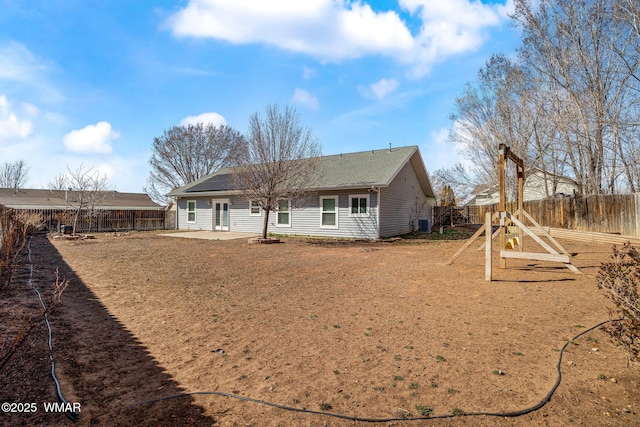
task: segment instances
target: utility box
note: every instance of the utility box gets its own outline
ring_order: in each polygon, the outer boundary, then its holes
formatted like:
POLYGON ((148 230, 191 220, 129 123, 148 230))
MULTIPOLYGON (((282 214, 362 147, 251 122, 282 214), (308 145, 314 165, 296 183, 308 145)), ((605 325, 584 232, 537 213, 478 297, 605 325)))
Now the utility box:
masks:
POLYGON ((426 233, 430 233, 431 231, 431 225, 429 220, 427 219, 422 219, 420 220, 419 221, 419 232, 426 233))

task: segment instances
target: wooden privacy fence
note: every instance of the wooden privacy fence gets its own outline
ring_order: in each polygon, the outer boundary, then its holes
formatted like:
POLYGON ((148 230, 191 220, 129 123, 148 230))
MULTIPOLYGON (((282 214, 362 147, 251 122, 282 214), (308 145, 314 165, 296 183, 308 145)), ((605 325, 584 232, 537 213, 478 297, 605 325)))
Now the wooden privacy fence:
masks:
MULTIPOLYGON (((524 209, 541 225, 548 227, 581 231, 618 234, 640 238, 640 193, 621 195, 574 196, 558 198, 553 198, 524 202, 524 209)), ((459 207, 460 213, 453 218, 462 218, 462 222, 457 222, 453 225, 465 223, 482 224, 486 212, 495 212, 499 209, 497 204, 490 205, 459 207)), ((434 212, 434 227, 436 221, 435 210, 434 212)))
MULTIPOLYGON (((76 232, 84 233, 92 232, 129 231, 134 230, 138 231, 161 230, 168 228, 165 222, 166 212, 163 210, 145 210, 119 209, 117 210, 82 210, 78 219, 76 227, 76 232)), ((43 226, 46 230, 53 231, 59 230, 61 225, 73 225, 75 210, 71 209, 67 210, 63 209, 21 209, 20 211, 36 214, 40 216, 43 226)))
POLYGON ((576 196, 525 202, 525 209, 543 225, 551 227, 582 231, 613 233, 636 237, 640 237, 640 193, 625 195, 604 195, 583 197, 576 196))

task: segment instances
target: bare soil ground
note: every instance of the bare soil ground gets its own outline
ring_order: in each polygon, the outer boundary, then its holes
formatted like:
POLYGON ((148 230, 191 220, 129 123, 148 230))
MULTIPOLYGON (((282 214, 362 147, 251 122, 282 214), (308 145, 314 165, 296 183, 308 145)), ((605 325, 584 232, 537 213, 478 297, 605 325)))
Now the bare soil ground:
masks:
MULTIPOLYGON (((78 425, 348 426, 364 423, 324 415, 292 411, 217 395, 194 395, 138 405, 134 404, 193 391, 219 391, 297 408, 363 418, 415 418, 429 406, 434 416, 479 412, 502 413, 530 408, 543 400, 556 381, 559 350, 572 338, 589 327, 609 318, 609 303, 597 289, 594 279, 599 267, 611 254, 611 246, 562 241, 585 276, 579 276, 554 263, 509 260, 507 270, 498 270, 492 283, 484 282, 484 255, 472 246, 452 266, 442 265, 464 242, 422 240, 381 243, 293 239, 274 245, 249 245, 246 240, 226 241, 179 239, 138 233, 117 237, 97 235, 97 239, 71 242, 33 238, 31 248, 38 285, 44 289, 56 266, 71 280, 61 308, 51 316, 57 372, 67 401, 82 403, 78 425)), ((437 426, 487 426, 640 425, 640 372, 626 366, 626 357, 601 330, 594 330, 570 343, 562 361, 562 382, 550 401, 540 409, 519 417, 459 416, 444 419, 388 421, 380 425, 437 426)), ((0 375, 0 401, 57 401, 50 376, 46 333, 40 327, 0 375)), ((75 425, 62 414, 43 413, 42 406, 36 414, 0 414, 1 425, 75 425)), ((19 279, 14 288, 26 298, 34 293, 19 279)))

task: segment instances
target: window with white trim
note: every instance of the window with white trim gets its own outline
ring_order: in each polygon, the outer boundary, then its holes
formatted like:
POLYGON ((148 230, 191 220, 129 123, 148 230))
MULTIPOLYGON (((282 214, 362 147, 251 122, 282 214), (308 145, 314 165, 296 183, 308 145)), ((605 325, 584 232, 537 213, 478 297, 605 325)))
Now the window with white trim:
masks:
POLYGON ((338 228, 338 196, 321 196, 320 199, 320 228, 338 228))
POLYGON ((368 217, 370 214, 370 209, 369 194, 361 194, 357 195, 349 195, 350 204, 350 208, 349 212, 351 217, 368 217))
POLYGON ((251 200, 250 202, 249 215, 252 216, 261 216, 261 209, 257 201, 251 200))
POLYGON ((195 223, 196 221, 196 201, 194 200, 191 200, 187 201, 187 222, 190 223, 195 223))
POLYGON ((283 227, 291 227, 291 205, 290 200, 286 199, 278 202, 278 208, 276 213, 277 215, 277 219, 276 226, 283 227))

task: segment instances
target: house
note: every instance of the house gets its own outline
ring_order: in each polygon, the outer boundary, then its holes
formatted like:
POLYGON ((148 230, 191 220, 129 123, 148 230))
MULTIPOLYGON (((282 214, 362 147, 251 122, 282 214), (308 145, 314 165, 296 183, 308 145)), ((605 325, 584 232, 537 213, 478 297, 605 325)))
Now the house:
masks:
MULTIPOLYGON (((321 157, 315 184, 308 189, 314 193, 304 206, 297 206, 293 200, 282 200, 277 211, 269 214, 268 232, 278 234, 296 234, 300 235, 376 239, 409 233, 417 229, 419 220, 431 220, 431 207, 435 205, 435 197, 421 156, 417 145, 397 148, 333 155, 321 157)), ((172 191, 168 195, 175 198, 178 209, 176 229, 185 230, 235 231, 261 233, 263 226, 265 212, 230 186, 229 177, 233 170, 226 168, 172 191)))
MULTIPOLYGON (((523 201, 541 200, 550 197, 559 197, 574 194, 578 187, 574 180, 567 177, 551 174, 535 168, 525 175, 525 180, 523 190, 523 201)), ((466 206, 475 206, 496 204, 499 203, 499 186, 497 185, 477 185, 472 192, 472 197, 466 204, 466 206)), ((514 194, 517 194, 517 182, 512 183, 514 194)))
MULTIPOLYGON (((92 209, 82 209, 77 226, 77 232, 94 231, 137 230, 164 229, 164 208, 154 202, 146 193, 123 193, 116 191, 101 191, 96 193, 95 199, 99 201, 92 209)), ((40 215, 45 228, 51 230, 57 229, 60 224, 70 223, 78 204, 74 199, 72 191, 40 189, 24 189, 0 188, 0 205, 10 208, 40 215)))

